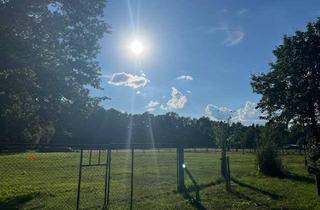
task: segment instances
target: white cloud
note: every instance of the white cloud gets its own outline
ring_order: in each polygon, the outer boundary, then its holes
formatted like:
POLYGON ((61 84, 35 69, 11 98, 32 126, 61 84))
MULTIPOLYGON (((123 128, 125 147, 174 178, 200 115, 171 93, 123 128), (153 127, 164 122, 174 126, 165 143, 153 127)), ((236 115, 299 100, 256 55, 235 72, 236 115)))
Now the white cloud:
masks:
POLYGON ((229 26, 225 24, 218 27, 211 27, 206 31, 209 33, 223 32, 227 35, 226 36, 223 42, 226 46, 231 46, 239 44, 243 39, 245 35, 245 34, 239 27, 233 28, 229 27, 229 26))
POLYGON ((205 109, 205 115, 209 117, 211 120, 216 121, 227 121, 230 116, 231 118, 232 112, 232 110, 226 107, 219 107, 212 104, 208 104, 205 109))
POLYGON ((188 80, 192 81, 193 79, 193 77, 189 75, 182 75, 178 77, 175 79, 180 80, 188 80))
POLYGON ((253 123, 256 124, 263 124, 266 122, 258 117, 262 115, 262 113, 257 109, 256 108, 257 104, 253 102, 249 101, 247 101, 244 106, 236 110, 235 114, 234 112, 233 121, 236 122, 240 122, 245 125, 249 125, 253 123))
POLYGON ((147 111, 151 112, 155 111, 155 109, 161 104, 157 101, 155 101, 151 100, 145 108, 147 108, 147 111))
POLYGON ((141 76, 137 75, 133 75, 128 73, 122 72, 120 73, 114 73, 108 83, 113 85, 120 86, 122 86, 121 85, 130 87, 135 88, 143 87, 149 83, 149 81, 145 76, 143 73, 141 76))
POLYGON ((185 91, 189 94, 193 93, 189 90, 185 91))
POLYGON ((263 124, 266 122, 258 117, 262 115, 260 111, 255 108, 256 107, 256 103, 248 101, 247 101, 244 106, 234 111, 226 107, 219 107, 212 104, 208 104, 205 109, 205 115, 209 117, 211 120, 216 121, 227 121, 229 117, 230 118, 230 122, 239 122, 245 125, 258 124, 263 124))
POLYGON ((137 90, 139 91, 136 91, 136 95, 141 95, 141 91, 137 90))
POLYGON ((184 108, 184 107, 187 102, 187 97, 185 96, 179 91, 174 87, 170 88, 172 89, 171 94, 171 99, 167 102, 167 106, 170 108, 176 109, 180 109, 184 108))

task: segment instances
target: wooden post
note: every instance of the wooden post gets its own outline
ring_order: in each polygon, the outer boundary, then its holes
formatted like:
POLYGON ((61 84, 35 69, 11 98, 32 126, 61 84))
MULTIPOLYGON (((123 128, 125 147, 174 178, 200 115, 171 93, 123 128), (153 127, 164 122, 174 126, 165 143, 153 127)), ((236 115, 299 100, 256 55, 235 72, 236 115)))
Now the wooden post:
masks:
POLYGON ((220 167, 221 173, 221 175, 225 180, 227 176, 226 174, 227 172, 226 153, 226 144, 225 139, 222 146, 221 155, 221 169, 220 167))
POLYGON ((183 147, 178 147, 178 151, 177 149, 178 155, 178 192, 183 192, 185 190, 184 175, 184 170, 183 166, 184 162, 184 151, 183 147))
POLYGON ((226 159, 227 166, 227 170, 226 185, 226 189, 227 191, 231 191, 231 180, 230 169, 230 165, 229 156, 227 156, 226 159))

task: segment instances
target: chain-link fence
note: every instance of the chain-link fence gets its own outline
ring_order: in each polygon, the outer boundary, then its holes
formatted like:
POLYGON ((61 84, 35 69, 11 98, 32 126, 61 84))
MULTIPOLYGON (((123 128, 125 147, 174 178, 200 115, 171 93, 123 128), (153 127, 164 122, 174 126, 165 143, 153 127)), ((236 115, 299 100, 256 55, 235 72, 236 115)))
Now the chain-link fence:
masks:
MULTIPOLYGON (((184 202, 183 198, 177 193, 177 148, 145 149, 134 149, 133 157, 131 149, 112 149, 108 168, 108 147, 103 148, 59 147, 24 147, 1 148, 0 157, 0 209, 76 209, 78 200, 79 209, 100 209, 104 207, 107 189, 109 193, 109 209, 129 209, 131 202, 134 209, 150 209, 157 201, 159 209, 173 209, 176 204, 171 200, 184 202), (110 170, 110 181, 105 185, 110 170), (80 168, 81 151, 82 149, 82 163, 80 168), (79 175, 81 175, 81 182, 79 186, 79 175), (132 169, 132 157, 134 165, 132 169)), ((185 190, 192 196, 197 196, 198 191, 207 187, 220 180, 220 165, 219 153, 212 149, 184 149, 185 190)))

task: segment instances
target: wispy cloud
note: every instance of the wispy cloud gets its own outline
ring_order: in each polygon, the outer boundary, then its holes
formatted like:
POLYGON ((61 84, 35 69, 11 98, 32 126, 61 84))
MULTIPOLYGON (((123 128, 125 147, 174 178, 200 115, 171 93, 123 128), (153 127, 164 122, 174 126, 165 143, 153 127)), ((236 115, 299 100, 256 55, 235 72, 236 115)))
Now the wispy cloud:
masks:
POLYGON ((127 86, 132 88, 136 88, 143 87, 149 83, 149 81, 145 76, 144 74, 140 75, 133 75, 129 73, 122 72, 120 73, 115 73, 113 74, 108 82, 109 84, 119 86, 127 86))
POLYGON ((155 111, 155 109, 161 104, 157 101, 155 101, 151 100, 145 108, 147 108, 147 111, 151 112, 155 111))
POLYGON ((205 115, 214 121, 226 121, 230 118, 230 122, 239 122, 245 125, 258 124, 264 124, 265 122, 266 121, 259 118, 262 114, 259 110, 256 109, 256 103, 249 101, 247 101, 244 106, 239 108, 235 110, 225 107, 219 107, 212 104, 208 104, 205 109, 205 115))
POLYGON ((226 24, 223 24, 223 25, 216 27, 212 27, 208 28, 207 32, 210 33, 214 33, 221 32, 225 33, 225 38, 223 42, 226 46, 233 46, 238 44, 243 40, 245 36, 245 32, 238 27, 230 27, 226 24))
POLYGON ((193 79, 193 77, 189 75, 182 75, 178 77, 175 79, 180 80, 188 80, 192 81, 193 79))
POLYGON ((245 35, 246 34, 242 31, 238 30, 228 30, 226 31, 227 35, 226 40, 225 38, 224 42, 227 46, 231 46, 239 44, 243 39, 245 35))
POLYGON ((167 102, 167 106, 170 108, 175 109, 180 109, 184 108, 184 107, 187 102, 187 97, 184 95, 174 87, 172 87, 171 90, 171 99, 167 102))

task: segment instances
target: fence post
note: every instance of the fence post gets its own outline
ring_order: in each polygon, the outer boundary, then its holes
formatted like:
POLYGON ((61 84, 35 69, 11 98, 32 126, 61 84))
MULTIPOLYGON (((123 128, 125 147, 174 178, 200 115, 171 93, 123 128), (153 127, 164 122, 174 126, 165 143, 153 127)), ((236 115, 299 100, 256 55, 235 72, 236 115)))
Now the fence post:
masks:
POLYGON ((177 151, 178 151, 178 192, 183 192, 185 190, 184 175, 184 170, 183 166, 184 162, 184 148, 180 146, 177 151))
POLYGON ((227 170, 226 155, 226 141, 224 140, 221 151, 221 165, 220 169, 221 171, 221 175, 225 180, 227 176, 227 170))
POLYGON ((177 192, 179 192, 179 149, 177 146, 176 153, 176 180, 177 188, 177 192))
POLYGON ((227 166, 227 170, 226 185, 226 189, 227 191, 231 191, 231 182, 230 167, 230 163, 229 156, 227 156, 226 159, 227 166))
POLYGON ((105 164, 106 169, 105 174, 105 181, 104 198, 104 209, 106 209, 109 203, 109 195, 110 179, 110 165, 111 151, 109 148, 107 151, 106 166, 105 164))
POLYGON ((109 160, 108 167, 108 178, 107 183, 108 181, 107 196, 107 205, 109 205, 110 201, 109 203, 110 199, 109 201, 110 188, 111 182, 110 184, 111 170, 111 154, 112 150, 110 149, 108 149, 109 160))
POLYGON ((134 169, 133 171, 134 167, 134 149, 132 146, 131 153, 131 187, 130 202, 130 210, 132 210, 133 204, 133 175, 134 169))
POLYGON ((79 168, 78 183, 77 197, 77 201, 76 208, 78 210, 80 206, 80 192, 81 182, 82 170, 83 154, 83 149, 81 149, 80 154, 80 161, 79 168))

